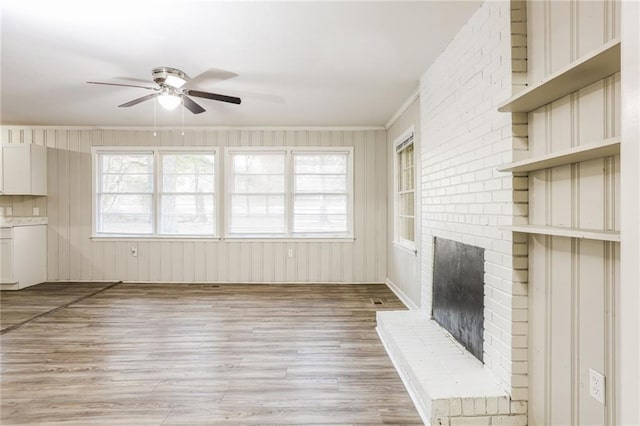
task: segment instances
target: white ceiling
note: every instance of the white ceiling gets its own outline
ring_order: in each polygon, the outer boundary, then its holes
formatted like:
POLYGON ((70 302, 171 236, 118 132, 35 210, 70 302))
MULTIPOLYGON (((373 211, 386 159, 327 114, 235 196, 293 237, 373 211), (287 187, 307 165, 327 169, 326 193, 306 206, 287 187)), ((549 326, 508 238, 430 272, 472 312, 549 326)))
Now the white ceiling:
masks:
MULTIPOLYGON (((200 78, 198 89, 239 96, 244 102, 237 106, 194 97, 207 111, 196 116, 185 110, 184 125, 203 126, 357 126, 383 125, 417 87, 419 78, 478 7, 482 1, 370 2, 235 2, 189 1, 121 2, 5 0, 2 5, 1 74, 1 122, 5 124, 116 126, 153 126, 154 100, 128 108, 117 108, 119 104, 150 93, 143 89, 89 85, 87 80, 141 84, 124 78, 151 80, 151 68, 158 66, 169 66, 181 69, 193 78, 208 70, 205 76, 221 77, 221 69, 238 75, 231 78, 200 78)), ((162 126, 180 124, 181 110, 166 112, 158 108, 157 125, 162 126)))

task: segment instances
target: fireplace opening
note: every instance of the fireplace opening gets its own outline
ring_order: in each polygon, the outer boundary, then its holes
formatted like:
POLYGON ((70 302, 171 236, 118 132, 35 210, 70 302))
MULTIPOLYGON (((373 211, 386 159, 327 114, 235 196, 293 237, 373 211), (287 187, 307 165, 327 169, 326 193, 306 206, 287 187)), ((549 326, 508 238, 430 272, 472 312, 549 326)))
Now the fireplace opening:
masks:
POLYGON ((484 249, 454 241, 435 237, 435 243, 432 317, 472 354, 481 361, 483 360, 484 302, 484 249))

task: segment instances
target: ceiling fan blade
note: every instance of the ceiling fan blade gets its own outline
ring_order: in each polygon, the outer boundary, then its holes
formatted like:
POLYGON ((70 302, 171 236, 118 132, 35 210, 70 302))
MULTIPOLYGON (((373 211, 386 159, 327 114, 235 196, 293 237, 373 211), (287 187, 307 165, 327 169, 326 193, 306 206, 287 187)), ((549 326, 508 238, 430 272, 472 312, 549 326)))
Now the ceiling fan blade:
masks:
POLYGON ((224 102, 236 104, 240 104, 242 99, 235 97, 218 94, 206 92, 195 90, 187 89, 183 91, 186 94, 192 96, 204 98, 211 99, 224 102))
POLYGON ((186 108, 194 114, 198 114, 203 112, 206 110, 197 103, 188 97, 184 95, 182 95, 182 99, 184 107, 186 108))
POLYGON ((123 104, 119 105, 119 107, 129 107, 138 104, 142 102, 156 97, 160 95, 160 93, 153 93, 133 100, 123 104))
POLYGON ((215 68, 211 68, 188 80, 186 86, 189 87, 197 87, 202 86, 203 83, 219 81, 230 79, 238 76, 239 74, 228 71, 220 69, 215 68))
POLYGON ((131 87, 142 88, 150 90, 157 90, 157 88, 153 87, 126 84, 114 83, 101 82, 87 81, 87 83, 92 84, 104 85, 115 86, 131 87))
POLYGON ((147 84, 154 84, 154 82, 149 80, 150 79, 145 79, 132 77, 122 76, 115 76, 114 79, 130 82, 142 83, 147 84))

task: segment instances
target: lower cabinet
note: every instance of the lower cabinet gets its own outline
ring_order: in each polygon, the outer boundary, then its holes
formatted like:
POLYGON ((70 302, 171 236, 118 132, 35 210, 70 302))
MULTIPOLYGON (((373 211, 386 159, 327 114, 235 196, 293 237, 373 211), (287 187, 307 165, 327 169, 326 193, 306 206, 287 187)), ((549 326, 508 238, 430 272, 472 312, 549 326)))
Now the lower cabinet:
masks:
POLYGON ((29 226, 19 226, 0 228, 0 290, 16 290, 31 286, 46 281, 47 265, 46 255, 47 241, 47 225, 31 225, 29 226))

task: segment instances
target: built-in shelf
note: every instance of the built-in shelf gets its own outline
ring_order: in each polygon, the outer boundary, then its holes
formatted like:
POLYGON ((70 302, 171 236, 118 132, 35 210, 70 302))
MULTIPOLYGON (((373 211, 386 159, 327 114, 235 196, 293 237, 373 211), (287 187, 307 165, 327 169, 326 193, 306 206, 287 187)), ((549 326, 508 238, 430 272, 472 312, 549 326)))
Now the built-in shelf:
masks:
POLYGON ((517 94, 499 106, 497 111, 504 112, 529 112, 613 74, 620 71, 620 40, 616 39, 606 44, 601 48, 553 74, 539 83, 517 94))
POLYGON ((514 225, 502 227, 500 229, 516 232, 545 235, 587 239, 618 242, 620 241, 620 231, 602 231, 585 229, 536 225, 514 225))
POLYGON ((600 142, 587 144, 564 150, 508 164, 498 170, 501 172, 527 172, 565 165, 600 158, 616 155, 620 153, 620 137, 614 137, 600 142))

